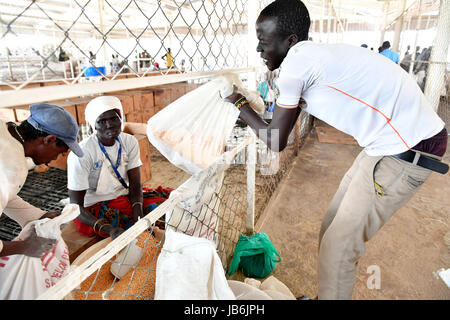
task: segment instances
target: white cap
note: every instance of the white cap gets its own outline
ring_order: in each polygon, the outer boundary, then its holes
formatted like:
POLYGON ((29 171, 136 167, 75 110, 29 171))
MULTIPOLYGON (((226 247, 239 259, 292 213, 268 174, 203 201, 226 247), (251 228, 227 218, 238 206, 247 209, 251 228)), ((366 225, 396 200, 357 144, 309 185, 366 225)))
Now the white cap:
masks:
POLYGON ((85 118, 87 122, 91 127, 94 133, 96 132, 95 128, 95 124, 98 117, 105 112, 111 110, 118 110, 120 114, 119 115, 122 121, 122 131, 124 128, 123 113, 123 109, 120 101, 117 97, 113 96, 101 96, 96 98, 95 98, 88 103, 85 112, 85 118))

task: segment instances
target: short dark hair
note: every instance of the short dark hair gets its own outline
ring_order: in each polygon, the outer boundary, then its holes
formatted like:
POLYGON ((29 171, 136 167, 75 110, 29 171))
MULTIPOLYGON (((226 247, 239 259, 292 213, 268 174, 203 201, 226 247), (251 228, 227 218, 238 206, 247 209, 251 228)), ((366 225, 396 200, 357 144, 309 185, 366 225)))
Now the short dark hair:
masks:
POLYGON ((382 45, 382 48, 386 49, 390 47, 390 42, 388 41, 384 41, 382 45))
MULTIPOLYGON (((50 134, 35 128, 26 120, 23 120, 19 126, 23 135, 24 140, 26 141, 30 140, 34 140, 40 137, 45 137, 49 135, 51 135, 50 134)), ((58 137, 56 141, 58 146, 64 146, 67 144, 61 140, 58 137)))
POLYGON ((308 10, 301 0, 276 0, 268 5, 261 11, 260 16, 269 17, 277 17, 277 31, 280 36, 287 37, 292 34, 296 34, 299 41, 308 40, 308 35, 310 27, 310 18, 308 10))

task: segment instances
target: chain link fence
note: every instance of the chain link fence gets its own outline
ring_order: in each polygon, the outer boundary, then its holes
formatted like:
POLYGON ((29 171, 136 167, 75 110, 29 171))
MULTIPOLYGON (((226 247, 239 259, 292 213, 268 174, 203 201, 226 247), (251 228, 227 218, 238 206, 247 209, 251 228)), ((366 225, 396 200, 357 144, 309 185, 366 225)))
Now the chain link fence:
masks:
POLYGON ((131 74, 135 76, 224 69, 247 65, 247 16, 245 8, 246 0, 213 1, 185 0, 161 0, 155 1, 133 0, 124 1, 112 0, 36 1, 18 1, 12 2, 1 0, 0 5, 2 9, 0 24, 0 37, 2 44, 0 55, 1 82, 17 89, 18 84, 25 86, 32 81, 56 79, 71 83, 89 81, 112 80, 122 74, 131 74))
MULTIPOLYGON (((102 240, 82 253, 73 261, 71 273, 42 295, 40 299, 74 299, 78 300, 119 299, 154 299, 157 261, 167 230, 171 229, 185 234, 208 239, 214 242, 225 271, 229 267, 235 246, 241 234, 252 234, 255 220, 264 209, 268 200, 287 171, 299 144, 292 138, 287 148, 281 153, 271 153, 255 136, 248 128, 236 127, 233 136, 239 141, 229 146, 221 160, 207 168, 201 176, 192 176, 172 193, 169 199, 113 241, 109 238, 102 240), (135 241, 141 252, 138 261, 131 265, 121 260, 130 248, 129 244, 135 241), (189 194, 188 190, 195 190, 200 194, 201 201, 195 205, 189 204, 189 194), (111 269, 115 264, 116 268, 128 268, 128 272, 119 278, 113 275, 111 269), (164 230, 157 232, 156 225, 164 230), (202 189, 197 189, 200 184, 202 189)), ((304 113, 298 120, 298 126, 307 126, 309 117, 304 113)), ((298 128, 296 132, 301 132, 304 139, 308 132, 307 128, 298 128)))
MULTIPOLYGON (((0 84, 3 90, 28 88, 37 83, 59 80, 66 85, 89 82, 114 81, 122 78, 222 70, 248 66, 249 52, 248 29, 250 0, 158 0, 152 1, 130 0, 14 1, 0 0, 0 84)), ((268 202, 290 167, 291 163, 312 127, 312 118, 302 111, 285 150, 279 153, 272 152, 259 140, 251 142, 251 135, 248 128, 241 124, 236 126, 227 144, 227 151, 234 154, 220 181, 220 186, 196 211, 180 207, 180 198, 169 200, 113 241, 105 240, 93 247, 76 261, 77 268, 41 298, 56 299, 153 299, 156 265, 164 235, 160 238, 154 228, 156 222, 183 233, 211 238, 216 244, 219 255, 226 271, 239 235, 251 231, 253 223, 264 211, 268 202), (116 256, 135 239, 144 252, 139 262, 132 266, 127 276, 119 280, 110 274, 110 268, 116 261, 116 256), (249 167, 248 157, 253 157, 249 148, 251 144, 255 149, 255 167, 249 167)), ((353 25, 331 1, 305 1, 312 18, 311 35, 313 41, 358 43, 346 37, 353 31, 378 33, 369 23, 353 25)), ((426 86, 440 87, 438 112, 448 126, 450 122, 449 100, 449 66, 447 57, 429 55, 428 59, 417 54, 412 56, 406 70, 420 82, 418 72, 425 70, 423 89, 427 95, 426 86), (437 71, 438 77, 429 76, 426 66, 431 64, 447 66, 437 71)), ((404 27, 399 48, 403 61, 406 45, 426 47, 427 51, 436 35, 438 21, 427 17, 422 23, 416 16, 423 2, 418 0, 404 13, 404 27)), ((266 84, 273 91, 265 97, 266 107, 265 119, 270 122, 270 112, 277 95, 276 74, 258 70, 256 76, 258 85, 266 84)), ((257 2, 257 12, 272 1, 257 2)), ((386 26, 386 39, 393 34, 393 26, 386 26)), ((265 88, 257 86, 261 93, 265 88)))
MULTIPOLYGON (((224 161, 211 166, 203 178, 190 178, 171 194, 169 199, 137 223, 118 238, 113 241, 109 238, 103 240, 85 250, 72 263, 71 273, 43 295, 42 299, 104 300, 153 299, 156 279, 156 269, 158 258, 165 236, 165 230, 171 229, 189 235, 206 238, 214 242, 225 271, 227 270, 240 234, 252 234, 254 224, 266 207, 270 198, 289 169, 290 165, 303 141, 311 130, 312 121, 309 115, 302 112, 292 132, 285 150, 279 153, 270 151, 262 142, 255 137, 250 128, 240 123, 235 127, 227 145, 227 156, 224 161), (198 190, 198 184, 211 186, 214 191, 202 193, 201 206, 185 207, 186 190, 198 190), (131 265, 123 259, 128 253, 133 242, 142 249, 138 261, 131 265), (127 273, 119 278, 111 274, 113 265, 119 271, 127 269, 127 273), (162 232, 156 232, 155 224, 162 228, 162 232)), ((64 170, 52 169, 44 173, 32 173, 23 188, 21 195, 24 199, 43 209, 49 209, 50 202, 59 205, 60 194, 67 196, 67 190, 61 182, 65 177, 64 170), (42 180, 39 175, 51 180, 50 184, 59 186, 58 193, 52 199, 52 192, 46 189, 48 204, 34 203, 42 192, 42 180)), ((14 225, 6 240, 10 240, 20 232, 20 226, 14 225)), ((15 221, 8 220, 7 227, 15 221)))

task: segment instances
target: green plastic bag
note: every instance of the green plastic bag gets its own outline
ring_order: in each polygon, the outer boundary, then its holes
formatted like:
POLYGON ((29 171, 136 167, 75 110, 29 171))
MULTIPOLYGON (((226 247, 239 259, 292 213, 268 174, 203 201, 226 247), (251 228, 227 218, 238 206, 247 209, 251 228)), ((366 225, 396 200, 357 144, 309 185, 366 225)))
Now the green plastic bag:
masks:
POLYGON ((266 233, 256 233, 249 236, 241 235, 237 244, 236 245, 232 261, 229 268, 228 275, 232 275, 240 267, 246 277, 257 278, 263 278, 270 274, 274 269, 277 263, 281 261, 281 257, 269 239, 266 233))

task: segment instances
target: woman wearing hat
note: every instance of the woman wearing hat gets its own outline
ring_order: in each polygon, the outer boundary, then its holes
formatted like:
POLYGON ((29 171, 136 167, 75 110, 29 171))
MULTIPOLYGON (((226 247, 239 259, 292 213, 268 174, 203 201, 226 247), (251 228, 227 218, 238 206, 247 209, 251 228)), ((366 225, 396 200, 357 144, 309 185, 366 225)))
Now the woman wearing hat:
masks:
POLYGON ((117 97, 109 96, 102 96, 94 99, 88 103, 85 112, 85 118, 95 133, 80 142, 81 147, 85 154, 84 158, 78 158, 73 154, 68 155, 68 185, 70 201, 79 205, 81 212, 78 218, 74 220, 75 227, 81 235, 90 236, 96 234, 102 237, 116 237, 142 217, 168 198, 171 189, 165 189, 161 187, 155 190, 143 188, 140 181, 140 169, 141 163, 138 141, 134 136, 123 132, 123 112, 121 102, 117 97))

